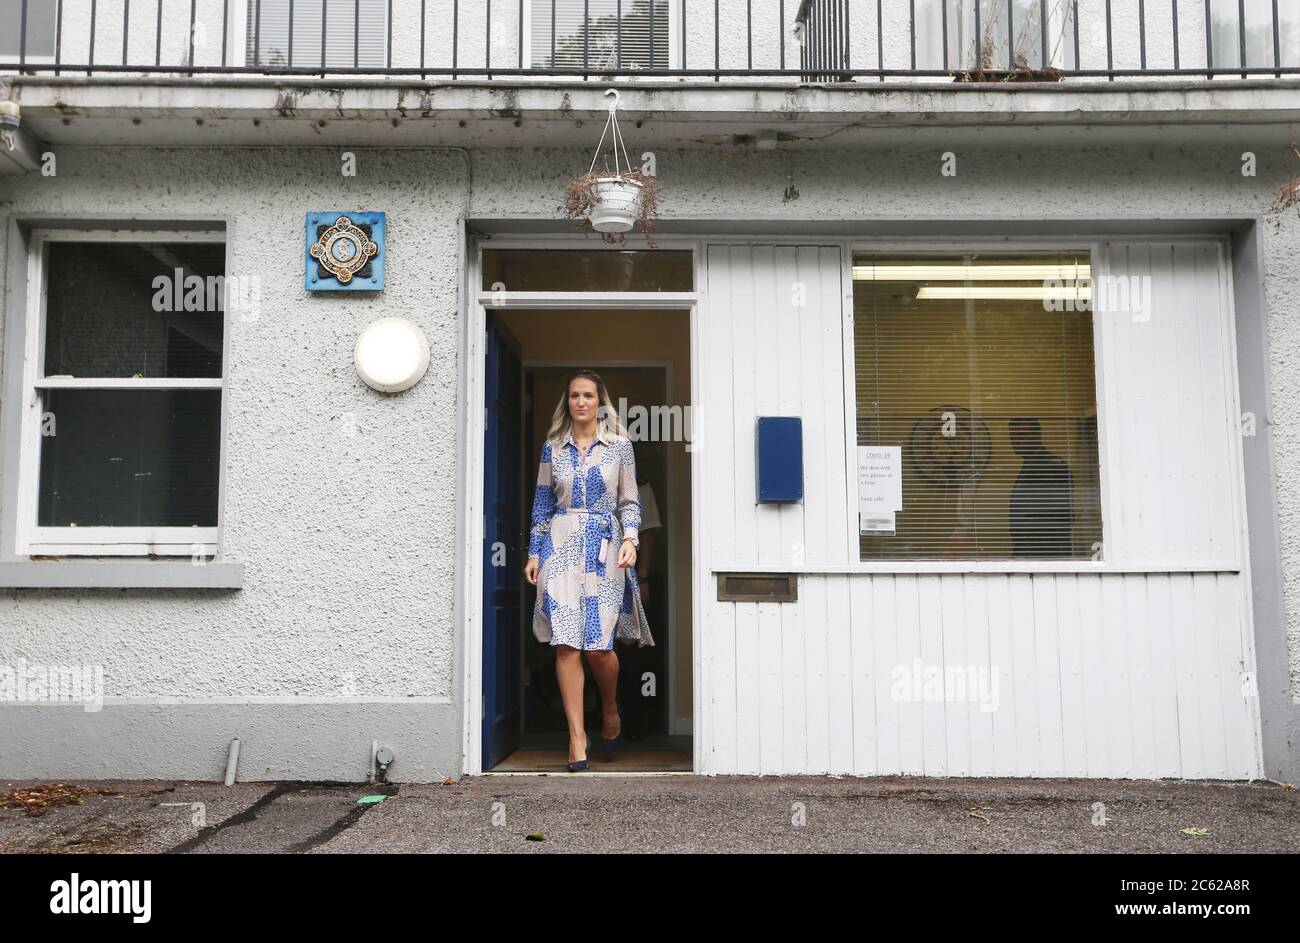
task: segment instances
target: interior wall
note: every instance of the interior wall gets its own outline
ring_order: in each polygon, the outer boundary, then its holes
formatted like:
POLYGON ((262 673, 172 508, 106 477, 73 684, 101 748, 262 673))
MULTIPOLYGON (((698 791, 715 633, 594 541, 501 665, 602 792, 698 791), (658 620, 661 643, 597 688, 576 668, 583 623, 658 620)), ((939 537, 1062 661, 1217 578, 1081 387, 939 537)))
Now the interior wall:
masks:
MULTIPOLYGON (((502 318, 521 345, 525 365, 538 363, 589 364, 599 371, 602 366, 631 365, 639 361, 669 364, 669 406, 681 407, 684 416, 691 401, 690 378, 690 336, 688 311, 517 311, 501 311, 502 318)), ((669 716, 677 718, 677 730, 688 730, 693 714, 692 690, 691 553, 690 541, 691 503, 689 454, 684 439, 676 436, 668 445, 671 498, 659 495, 661 516, 671 523, 677 538, 668 564, 672 570, 675 591, 673 652, 676 695, 669 716)), ((616 406, 621 396, 636 405, 638 398, 634 391, 609 388, 616 406)), ((543 401, 535 404, 535 416, 549 415, 551 404, 543 401)), ((660 545, 661 561, 668 552, 668 547, 660 545)))

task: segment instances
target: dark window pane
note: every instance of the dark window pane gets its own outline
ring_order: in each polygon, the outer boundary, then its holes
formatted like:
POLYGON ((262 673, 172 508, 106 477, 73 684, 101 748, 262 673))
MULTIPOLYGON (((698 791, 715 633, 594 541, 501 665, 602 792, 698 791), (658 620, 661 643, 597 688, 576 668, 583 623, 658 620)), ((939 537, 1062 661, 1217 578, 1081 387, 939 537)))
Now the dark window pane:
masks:
POLYGON ((222 364, 225 254, 224 243, 49 242, 48 247, 47 301, 44 375, 86 377, 219 378, 222 364))
POLYGON ((644 291, 693 291, 692 252, 676 250, 484 250, 483 255, 483 289, 492 291, 498 282, 508 291, 644 291))
POLYGON ((892 462, 901 476, 902 508, 894 512, 883 505, 859 518, 862 560, 913 558, 999 559, 1010 558, 1090 559, 1097 550, 1102 534, 1089 261, 1087 254, 1057 253, 1016 256, 854 256, 855 375, 859 447, 873 449, 867 456, 880 480, 893 482, 892 462))
POLYGON ((38 518, 39 526, 216 526, 217 510, 221 390, 47 390, 43 409, 53 415, 53 434, 42 437, 38 518))

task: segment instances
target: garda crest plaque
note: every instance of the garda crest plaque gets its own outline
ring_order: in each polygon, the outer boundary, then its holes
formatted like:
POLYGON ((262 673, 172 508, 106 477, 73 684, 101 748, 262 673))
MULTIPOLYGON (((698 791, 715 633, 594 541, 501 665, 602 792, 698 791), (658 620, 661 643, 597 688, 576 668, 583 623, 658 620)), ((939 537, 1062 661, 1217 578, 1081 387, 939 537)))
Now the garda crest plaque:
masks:
POLYGON ((309 291, 377 291, 384 289, 384 257, 385 213, 359 212, 315 212, 307 214, 305 288, 309 291))

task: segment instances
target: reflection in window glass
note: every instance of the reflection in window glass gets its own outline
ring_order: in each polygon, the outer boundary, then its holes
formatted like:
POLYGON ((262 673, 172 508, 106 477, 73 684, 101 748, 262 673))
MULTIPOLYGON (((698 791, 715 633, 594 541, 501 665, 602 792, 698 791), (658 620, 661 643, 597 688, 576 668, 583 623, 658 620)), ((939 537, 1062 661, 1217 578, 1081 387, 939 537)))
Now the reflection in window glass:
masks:
POLYGON ((324 41, 324 66, 336 68, 384 68, 388 63, 388 20, 389 0, 295 0, 260 0, 249 4, 249 17, 246 36, 246 60, 249 64, 274 68, 322 67, 322 33, 324 41))
POLYGON ((40 59, 52 60, 54 55, 57 5, 51 0, 27 0, 27 24, 25 49, 20 47, 23 0, 0 0, 0 23, 3 27, 0 31, 0 59, 17 60, 21 51, 27 60, 40 59))
POLYGON ((861 559, 947 558, 968 559, 1044 558, 1085 559, 1093 557, 1101 540, 1096 399, 1088 256, 1068 254, 1020 256, 854 256, 854 320, 861 559))
POLYGON ((692 253, 688 251, 659 250, 484 250, 482 289, 513 291, 645 291, 693 291, 692 253))
POLYGON ((550 66, 561 69, 666 69, 670 67, 670 51, 673 35, 670 29, 670 0, 532 0, 530 61, 535 68, 550 66))
POLYGON ((192 242, 160 243, 52 241, 48 247, 44 374, 50 376, 131 378, 209 378, 220 377, 223 345, 225 244, 192 242))
MULTIPOLYGON (((1242 8, 1237 0, 1211 0, 1211 36, 1214 68, 1242 67, 1242 8)), ((1275 66, 1273 0, 1244 0, 1244 20, 1245 66, 1254 68, 1275 66)), ((1276 3, 1278 19, 1278 52, 1281 67, 1300 65, 1300 4, 1293 1, 1276 3)))
POLYGON ((979 42, 976 37, 976 0, 915 0, 917 69, 1006 69, 1012 59, 1018 67, 1039 68, 1045 65, 1066 69, 1075 69, 1073 4, 1047 1, 1045 9, 1040 0, 1011 0, 1011 33, 1014 41, 1008 43, 1008 3, 1004 0, 982 0, 979 7, 979 42), (1047 54, 1043 56, 1044 10, 1046 17, 1047 54), (947 48, 946 64, 944 56, 945 27, 947 48))
POLYGON ((53 390, 45 391, 44 410, 54 421, 54 434, 41 437, 38 525, 42 526, 98 526, 215 527, 217 522, 221 390, 53 390))

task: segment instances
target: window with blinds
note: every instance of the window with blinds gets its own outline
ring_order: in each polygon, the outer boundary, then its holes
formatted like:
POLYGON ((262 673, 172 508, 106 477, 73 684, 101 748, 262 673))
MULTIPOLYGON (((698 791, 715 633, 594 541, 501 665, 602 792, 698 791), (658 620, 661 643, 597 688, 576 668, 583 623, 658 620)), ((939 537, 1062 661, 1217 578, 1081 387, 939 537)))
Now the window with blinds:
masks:
POLYGON ((582 69, 666 69, 672 66, 672 31, 670 24, 673 0, 533 0, 531 10, 530 62, 533 68, 582 69))
POLYGON ((23 0, 0 0, 0 22, 7 27, 0 31, 0 58, 7 60, 18 60, 21 54, 27 60, 39 61, 53 58, 55 46, 56 18, 57 10, 55 3, 28 2, 26 10, 26 35, 23 43, 23 0))
POLYGON ((1027 255, 947 255, 905 256, 855 255, 853 269, 860 557, 864 561, 914 558, 999 559, 1100 559, 1102 538, 1090 264, 1086 252, 1027 255))
POLYGON ((246 62, 251 65, 279 68, 385 68, 388 63, 388 0, 248 0, 248 22, 246 42, 246 62))

